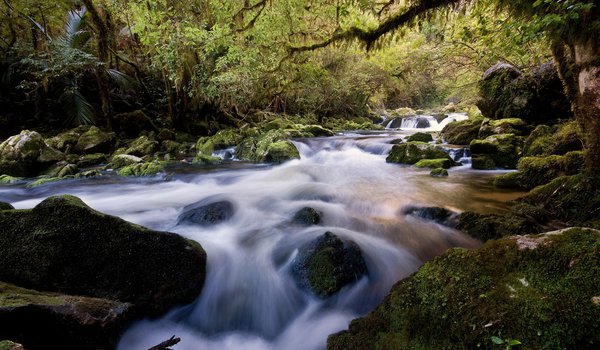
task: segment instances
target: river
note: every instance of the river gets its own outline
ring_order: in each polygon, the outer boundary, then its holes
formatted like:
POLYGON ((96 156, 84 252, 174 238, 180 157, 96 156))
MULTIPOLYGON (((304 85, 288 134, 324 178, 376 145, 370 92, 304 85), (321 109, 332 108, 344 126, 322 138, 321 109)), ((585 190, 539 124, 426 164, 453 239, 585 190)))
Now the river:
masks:
POLYGON ((294 141, 301 154, 301 159, 274 166, 249 164, 233 161, 210 167, 180 166, 171 169, 171 174, 147 178, 124 178, 109 174, 96 179, 69 180, 28 189, 22 184, 0 187, 0 201, 10 202, 17 208, 31 208, 49 195, 66 193, 76 195, 93 208, 153 229, 175 232, 201 243, 208 255, 208 272, 203 292, 194 303, 176 309, 160 319, 138 321, 122 336, 119 350, 146 349, 176 335, 182 339, 176 350, 235 349, 265 350, 286 349, 324 349, 328 335, 347 328, 350 320, 367 313, 379 303, 395 282, 412 273, 424 262, 455 246, 471 248, 478 246, 479 242, 457 231, 404 214, 403 209, 410 205, 441 206, 459 211, 501 212, 507 209, 505 202, 517 197, 519 193, 496 190, 491 183, 496 172, 474 171, 468 165, 452 168, 448 178, 431 178, 428 171, 402 165, 386 163, 385 158, 391 147, 390 141, 407 133, 400 131, 387 130, 367 133, 346 133, 338 136, 294 141), (361 250, 369 272, 366 276, 327 299, 321 299, 298 287, 290 275, 290 266, 298 248, 327 231, 355 242, 361 250), (209 227, 176 223, 184 206, 207 198, 228 200, 234 204, 235 212, 230 221, 209 227), (303 227, 291 224, 290 219, 302 207, 313 207, 323 215, 319 226, 303 227))

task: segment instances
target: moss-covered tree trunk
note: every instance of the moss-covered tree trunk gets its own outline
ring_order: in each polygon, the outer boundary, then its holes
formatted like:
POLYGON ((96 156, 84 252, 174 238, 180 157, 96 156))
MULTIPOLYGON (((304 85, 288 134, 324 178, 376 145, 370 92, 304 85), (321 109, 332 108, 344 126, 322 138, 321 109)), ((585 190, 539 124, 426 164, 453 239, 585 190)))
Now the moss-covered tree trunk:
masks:
POLYGON ((594 39, 590 38, 581 42, 575 43, 574 47, 575 55, 575 64, 577 71, 577 94, 574 106, 574 111, 584 134, 586 150, 586 168, 591 174, 600 175, 600 48, 594 39))

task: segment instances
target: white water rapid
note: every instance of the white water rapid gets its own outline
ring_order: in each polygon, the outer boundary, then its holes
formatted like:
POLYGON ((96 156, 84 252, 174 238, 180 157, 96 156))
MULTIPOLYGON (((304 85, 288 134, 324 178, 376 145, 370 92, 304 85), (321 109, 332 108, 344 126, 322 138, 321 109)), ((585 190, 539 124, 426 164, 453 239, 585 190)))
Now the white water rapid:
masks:
POLYGON ((398 131, 377 134, 347 134, 342 136, 295 141, 302 158, 276 166, 258 166, 235 162, 219 167, 176 170, 174 175, 142 179, 121 178, 111 174, 99 179, 75 180, 48 184, 31 190, 20 185, 0 186, 0 200, 11 202, 16 208, 31 208, 49 195, 61 193, 75 194, 93 208, 154 229, 176 232, 201 243, 208 255, 208 273, 203 291, 195 302, 173 310, 161 319, 136 322, 122 337, 118 350, 145 350, 175 335, 182 339, 176 350, 295 350, 324 350, 328 335, 347 328, 350 320, 369 312, 379 303, 396 281, 412 273, 425 261, 454 246, 475 247, 479 243, 455 230, 402 214, 407 205, 444 206, 458 210, 501 211, 506 201, 515 197, 515 193, 500 193, 492 187, 489 174, 462 167, 451 169, 448 179, 431 178, 428 171, 384 162, 391 145, 388 141, 400 137, 398 131), (319 299, 296 285, 290 276, 290 265, 299 247, 328 231, 354 242, 361 248, 369 274, 328 299, 319 299), (177 224, 177 219, 184 206, 210 197, 226 199, 234 203, 235 213, 229 221, 211 227, 177 224), (322 213, 322 221, 318 226, 302 227, 291 224, 290 220, 296 211, 304 207, 312 207, 322 213))
POLYGON ((397 129, 433 132, 440 131, 448 124, 455 121, 467 120, 469 116, 465 113, 450 113, 447 117, 440 121, 431 115, 419 115, 400 118, 395 118, 386 123, 386 129, 397 129))

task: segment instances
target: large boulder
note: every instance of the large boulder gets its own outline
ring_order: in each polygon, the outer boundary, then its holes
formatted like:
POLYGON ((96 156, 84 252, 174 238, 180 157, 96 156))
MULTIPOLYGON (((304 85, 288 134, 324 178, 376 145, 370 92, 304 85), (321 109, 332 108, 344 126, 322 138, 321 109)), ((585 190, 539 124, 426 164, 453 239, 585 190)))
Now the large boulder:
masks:
POLYGON ((434 140, 433 139, 432 135, 428 133, 418 132, 416 133, 411 135, 405 140, 408 142, 414 141, 423 142, 431 142, 434 140))
POLYGON ((435 222, 442 225, 454 228, 458 222, 458 218, 459 214, 455 212, 442 207, 431 207, 413 206, 409 206, 402 211, 406 215, 410 215, 422 219, 435 222))
POLYGON ((493 169, 497 168, 514 169, 518 161, 522 154, 522 150, 523 138, 512 134, 491 135, 483 140, 475 140, 471 142, 470 147, 472 158, 472 167, 475 169, 493 169))
POLYGON ((34 176, 49 166, 65 158, 63 153, 46 145, 42 136, 38 133, 34 131, 24 130, 18 135, 12 136, 0 144, 0 174, 5 174, 13 176, 34 176))
POLYGON ((520 118, 529 123, 536 124, 552 122, 558 119, 571 117, 570 104, 566 96, 555 66, 551 63, 546 63, 524 74, 514 67, 504 63, 498 63, 487 70, 479 83, 480 97, 477 105, 484 116, 491 119, 520 118))
POLYGON ((468 145, 472 141, 478 138, 478 135, 482 122, 481 120, 473 119, 468 119, 468 120, 452 122, 446 125, 443 129, 441 133, 442 138, 449 144, 460 145, 468 145))
POLYGON ((447 153, 433 145, 422 142, 409 142, 396 145, 393 146, 392 149, 386 159, 386 162, 393 163, 414 164, 424 159, 447 159, 452 162, 451 159, 447 153))
POLYGON ((4 282, 0 282, 0 339, 10 339, 23 344, 28 349, 111 349, 115 347, 121 334, 133 317, 132 304, 82 296, 74 296, 48 292, 40 292, 15 286, 4 282))
POLYGON ((328 297, 334 294, 347 285, 356 281, 367 273, 367 267, 359 247, 353 241, 344 241, 331 232, 326 233, 300 247, 298 254, 292 263, 292 275, 297 283, 301 288, 310 290, 319 297, 328 297))
POLYGON ((230 200, 221 200, 210 197, 189 205, 183 208, 183 210, 178 219, 178 223, 193 224, 204 226, 212 226, 229 220, 235 213, 235 206, 230 200))
POLYGON ((54 148, 62 152, 67 153, 71 153, 71 152, 77 143, 82 134, 90 130, 92 126, 86 125, 88 126, 79 126, 73 129, 66 131, 46 140, 46 142, 49 146, 54 148))
POLYGON ((150 230, 93 210, 76 197, 65 195, 47 198, 31 210, 16 210, 0 211, 0 280, 36 290, 56 292, 73 295, 82 295, 131 303, 141 315, 158 315, 175 306, 191 302, 198 296, 202 288, 205 276, 206 254, 198 244, 171 233, 150 230))
POLYGON ((263 162, 279 164, 292 159, 299 159, 300 155, 298 150, 292 142, 288 141, 281 141, 270 144, 267 148, 267 150, 262 159, 263 162))
POLYGON ((139 157, 150 156, 154 154, 159 148, 158 142, 150 139, 146 136, 140 136, 139 138, 135 139, 129 143, 128 147, 119 150, 115 153, 123 154, 127 154, 139 157))
MULTIPOLYGON (((259 135, 247 137, 236 147, 235 154, 236 158, 256 162, 267 162, 280 163, 287 160, 300 158, 300 154, 294 145, 287 140, 294 136, 294 132, 273 129, 259 135)), ((300 133, 295 136, 302 136, 300 133)))
POLYGON ((95 153, 111 153, 115 145, 116 139, 114 132, 104 132, 95 126, 91 126, 86 132, 82 133, 74 147, 74 151, 78 153, 92 154, 95 153))
POLYGON ((475 250, 456 248, 425 264, 413 275, 397 283, 381 304, 367 316, 352 321, 348 330, 330 336, 327 343, 328 350, 365 349, 495 349, 499 338, 508 343, 512 338, 523 344, 517 349, 575 349, 588 350, 597 349, 600 342, 600 299, 598 288, 600 281, 600 231, 575 228, 567 230, 532 236, 513 236, 490 242, 475 250))

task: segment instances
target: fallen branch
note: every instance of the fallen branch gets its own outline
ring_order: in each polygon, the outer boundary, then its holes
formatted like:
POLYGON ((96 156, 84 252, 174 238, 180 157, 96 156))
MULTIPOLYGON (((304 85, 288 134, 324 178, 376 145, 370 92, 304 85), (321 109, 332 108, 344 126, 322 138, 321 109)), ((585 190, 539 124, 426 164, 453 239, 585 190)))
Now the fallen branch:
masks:
POLYGON ((154 346, 147 350, 172 350, 168 347, 178 344, 181 340, 179 337, 175 337, 175 335, 174 335, 169 339, 165 341, 164 341, 159 344, 154 346))

